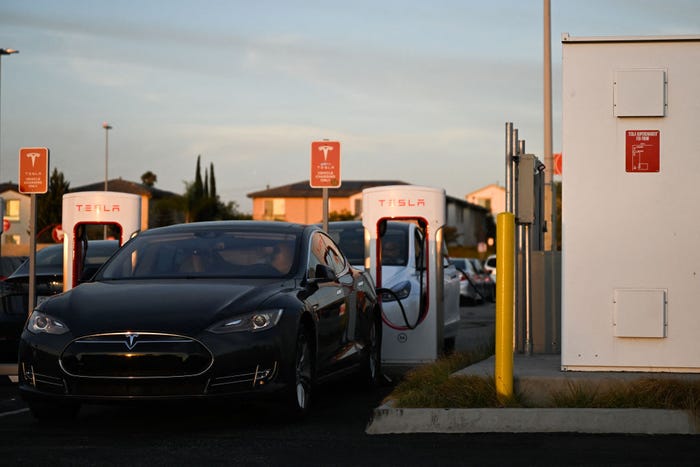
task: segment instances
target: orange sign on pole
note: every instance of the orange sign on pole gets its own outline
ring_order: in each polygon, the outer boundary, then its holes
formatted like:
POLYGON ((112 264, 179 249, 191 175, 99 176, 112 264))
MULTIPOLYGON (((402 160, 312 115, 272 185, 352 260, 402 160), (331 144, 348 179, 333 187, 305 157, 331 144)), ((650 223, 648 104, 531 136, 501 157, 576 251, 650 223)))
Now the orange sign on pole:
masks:
POLYGON ((45 148, 38 148, 21 148, 19 154, 19 189, 20 193, 31 194, 42 194, 48 192, 49 149, 45 148))
POLYGON ((553 155, 554 167, 554 175, 562 175, 562 153, 554 153, 553 155))
POLYGON ((341 186, 340 163, 340 142, 334 141, 314 141, 311 146, 311 159, 310 186, 313 188, 337 188, 341 186))

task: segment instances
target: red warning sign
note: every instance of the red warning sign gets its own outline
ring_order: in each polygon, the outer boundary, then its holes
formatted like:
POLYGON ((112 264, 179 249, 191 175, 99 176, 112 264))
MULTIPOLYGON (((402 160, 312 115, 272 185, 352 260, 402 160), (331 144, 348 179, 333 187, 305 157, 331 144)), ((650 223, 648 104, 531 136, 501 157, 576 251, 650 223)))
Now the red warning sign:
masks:
POLYGON ((660 168, 660 130, 626 130, 626 172, 659 172, 660 168))
POLYGON ((310 183, 311 188, 339 188, 341 184, 340 163, 340 142, 334 141, 316 141, 311 144, 310 183))

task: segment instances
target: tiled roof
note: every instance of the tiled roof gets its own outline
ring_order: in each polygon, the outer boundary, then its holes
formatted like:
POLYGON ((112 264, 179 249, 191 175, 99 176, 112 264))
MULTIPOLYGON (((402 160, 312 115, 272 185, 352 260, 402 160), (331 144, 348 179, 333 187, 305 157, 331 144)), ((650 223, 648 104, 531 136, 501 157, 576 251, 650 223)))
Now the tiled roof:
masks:
MULTIPOLYGON (((141 183, 133 182, 119 178, 108 180, 108 191, 150 196, 151 198, 156 199, 177 196, 181 196, 181 195, 171 192, 147 186, 141 183)), ((69 192, 98 191, 104 191, 104 181, 95 183, 69 189, 69 192)))
MULTIPOLYGON (((246 194, 250 198, 299 198, 322 197, 322 190, 318 188, 311 188, 308 180, 272 188, 246 194)), ((348 197, 360 193, 364 189, 378 186, 397 185, 406 185, 406 182, 395 180, 373 180, 357 181, 350 180, 348 181, 342 181, 340 188, 329 188, 329 197, 348 197)))
POLYGON ((6 182, 4 183, 0 183, 0 193, 3 193, 7 191, 14 191, 19 192, 19 188, 17 184, 10 182, 6 182))

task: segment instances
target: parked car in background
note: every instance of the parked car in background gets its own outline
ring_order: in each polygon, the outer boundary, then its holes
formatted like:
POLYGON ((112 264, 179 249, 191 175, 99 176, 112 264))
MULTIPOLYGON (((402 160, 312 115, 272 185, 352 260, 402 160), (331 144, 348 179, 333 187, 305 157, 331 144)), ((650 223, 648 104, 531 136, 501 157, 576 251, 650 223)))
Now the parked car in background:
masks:
POLYGON ((450 260, 460 273, 460 303, 464 305, 474 305, 484 300, 479 290, 478 279, 473 265, 468 258, 455 257, 451 257, 450 260))
MULTIPOLYGON (((29 260, 25 259, 16 270, 0 283, 0 364, 12 364, 11 369, 1 373, 16 374, 16 366, 19 341, 23 326, 28 316, 29 274, 29 260)), ((35 262, 35 290, 36 296, 35 303, 39 303, 51 296, 63 292, 63 244, 55 244, 43 248, 36 253, 35 262)), ((115 240, 90 240, 88 244, 85 267, 86 273, 92 275, 119 247, 119 242, 115 240)))
POLYGON ((14 272, 27 258, 26 256, 2 256, 0 259, 0 280, 4 280, 14 272))
MULTIPOLYGON (((425 315, 420 311, 425 302, 426 280, 424 264, 427 253, 424 251, 425 239, 422 229, 412 222, 389 221, 382 242, 382 288, 391 290, 382 293, 382 305, 384 322, 389 326, 412 327, 419 323, 425 315), (404 310, 400 306, 397 300, 401 300, 404 310)), ((443 257, 443 284, 444 302, 443 350, 448 353, 454 348, 460 320, 459 272, 450 262, 448 257, 443 257)), ((337 221, 329 223, 329 233, 337 243, 355 267, 364 269, 366 257, 364 242, 364 227, 361 221, 337 221)))
POLYGON ((19 347, 19 390, 35 418, 74 417, 82 404, 125 401, 182 400, 223 400, 228 397, 273 395, 291 416, 305 415, 317 383, 334 377, 355 375, 367 385, 378 383, 381 363, 381 313, 376 291, 364 272, 352 267, 333 240, 317 226, 281 222, 221 221, 173 225, 143 231, 126 243, 89 281, 39 304, 27 320, 19 347))
POLYGON ((495 299, 495 283, 492 279, 488 271, 486 271, 480 259, 476 258, 468 258, 472 264, 480 284, 480 288, 479 290, 482 297, 485 301, 493 302, 495 299))
POLYGON ((496 281, 496 255, 489 255, 485 261, 484 262, 484 268, 490 275, 495 285, 496 281))

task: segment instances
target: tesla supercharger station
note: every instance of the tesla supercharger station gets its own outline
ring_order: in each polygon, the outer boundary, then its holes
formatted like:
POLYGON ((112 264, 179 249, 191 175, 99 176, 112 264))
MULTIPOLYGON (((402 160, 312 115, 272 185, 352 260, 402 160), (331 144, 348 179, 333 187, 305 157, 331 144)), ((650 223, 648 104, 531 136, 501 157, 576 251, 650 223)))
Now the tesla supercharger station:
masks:
POLYGON ((71 193, 63 195, 62 216, 62 228, 64 232, 64 262, 64 291, 71 289, 78 284, 82 270, 82 260, 87 239, 86 229, 88 225, 109 225, 116 228, 119 232, 119 239, 120 245, 124 243, 135 233, 141 229, 141 199, 139 195, 117 192, 100 191, 98 192, 81 192, 71 193))
POLYGON ((443 279, 442 262, 442 229, 445 223, 446 213, 446 196, 444 190, 430 187, 407 185, 395 185, 370 188, 363 190, 363 209, 362 220, 369 242, 368 268, 378 288, 382 288, 381 248, 383 225, 387 221, 401 221, 418 223, 425 231, 425 266, 423 272, 425 309, 418 312, 423 314, 417 326, 412 329, 404 329, 384 321, 382 344, 382 360, 385 365, 410 366, 422 363, 435 361, 438 357, 442 342, 444 316, 442 306, 444 302, 441 295, 443 279))

